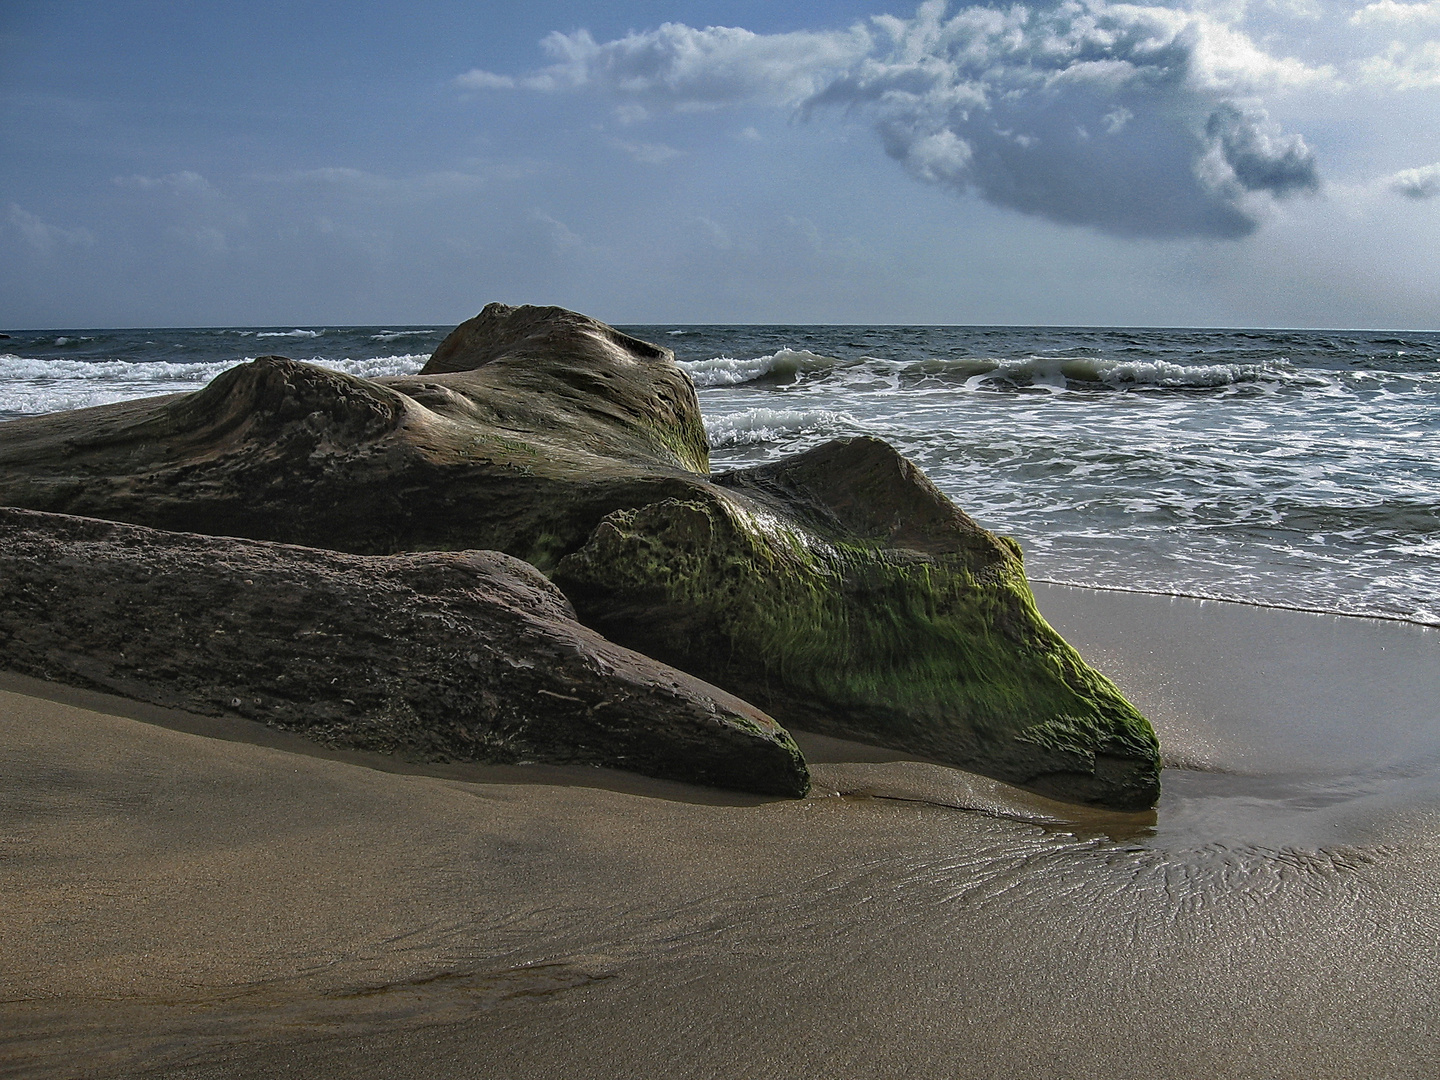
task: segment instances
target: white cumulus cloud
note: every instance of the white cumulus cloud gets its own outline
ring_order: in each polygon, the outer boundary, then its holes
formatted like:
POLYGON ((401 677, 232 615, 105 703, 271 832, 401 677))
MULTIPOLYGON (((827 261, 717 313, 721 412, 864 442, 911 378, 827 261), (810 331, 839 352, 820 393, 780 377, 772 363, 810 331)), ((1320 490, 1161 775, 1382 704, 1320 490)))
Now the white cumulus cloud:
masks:
POLYGON ((1440 25, 1440 0, 1427 0, 1427 2, 1403 3, 1396 0, 1378 0, 1361 8, 1352 15, 1350 21, 1354 25, 1368 27, 1393 27, 1416 26, 1427 23, 1440 25))
POLYGON ((1357 64, 1357 72, 1361 81, 1368 84, 1398 90, 1422 90, 1440 87, 1440 39, 1415 43, 1398 41, 1392 42, 1384 52, 1368 58, 1357 64))
POLYGON ((1425 200, 1440 196, 1440 162, 1427 166, 1399 171, 1388 178, 1387 186, 1395 193, 1417 200, 1425 200))
MULTIPOLYGON (((804 118, 831 112, 868 121, 885 151, 918 179, 1019 211, 1121 235, 1239 237, 1255 229, 1272 200, 1319 189, 1314 156, 1300 136, 1283 132, 1257 103, 1257 96, 1275 89, 1334 84, 1335 71, 1268 53, 1239 30, 1200 13, 1166 7, 1069 0, 1045 8, 973 6, 951 12, 944 0, 927 0, 912 17, 878 16, 845 30, 764 35, 737 28, 696 28, 674 23, 600 43, 585 31, 551 35, 542 43, 555 63, 508 84, 538 90, 604 94, 636 116, 749 103, 791 109, 804 118)), ((501 89, 503 78, 486 75, 486 85, 501 89)), ((481 85, 474 71, 458 82, 481 85)))
POLYGON ((597 43, 588 31, 549 34, 541 45, 556 63, 515 81, 516 85, 541 90, 581 89, 605 91, 639 105, 683 109, 710 108, 742 102, 790 106, 816 93, 832 78, 868 54, 873 45, 872 35, 862 26, 841 32, 797 32, 763 36, 740 28, 717 27, 698 29, 671 22, 645 33, 633 32, 611 42, 597 43))

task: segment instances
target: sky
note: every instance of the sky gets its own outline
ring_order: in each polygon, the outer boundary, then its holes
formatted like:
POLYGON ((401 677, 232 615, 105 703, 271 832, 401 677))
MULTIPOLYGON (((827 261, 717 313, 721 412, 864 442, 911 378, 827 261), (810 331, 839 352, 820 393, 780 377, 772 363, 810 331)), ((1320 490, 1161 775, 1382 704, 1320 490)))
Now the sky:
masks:
POLYGON ((1440 329, 1440 0, 1209 0, 1164 4, 739 0, 351 3, 8 0, 0 7, 0 328, 455 324, 491 301, 564 305, 613 323, 911 323, 1440 329))

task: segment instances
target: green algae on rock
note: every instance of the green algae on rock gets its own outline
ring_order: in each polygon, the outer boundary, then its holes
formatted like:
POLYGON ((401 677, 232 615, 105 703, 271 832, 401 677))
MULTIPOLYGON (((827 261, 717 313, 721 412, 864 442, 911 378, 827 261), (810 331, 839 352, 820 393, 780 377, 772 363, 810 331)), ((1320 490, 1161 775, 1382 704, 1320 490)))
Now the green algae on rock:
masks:
POLYGON ((1131 810, 1152 805, 1158 794, 1158 743, 1148 722, 1046 624, 1036 609, 1014 543, 984 531, 945 499, 914 467, 878 439, 835 442, 782 463, 720 476, 717 487, 698 497, 614 512, 599 525, 586 545, 560 562, 553 576, 574 602, 582 619, 611 637, 740 693, 791 725, 904 749, 1071 800, 1131 810))

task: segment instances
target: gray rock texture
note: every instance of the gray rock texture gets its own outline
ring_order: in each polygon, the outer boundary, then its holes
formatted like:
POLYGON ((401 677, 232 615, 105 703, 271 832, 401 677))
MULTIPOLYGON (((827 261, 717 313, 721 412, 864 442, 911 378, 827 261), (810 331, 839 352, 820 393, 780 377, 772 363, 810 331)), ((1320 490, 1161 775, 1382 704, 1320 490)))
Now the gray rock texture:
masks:
POLYGON ((0 508, 0 662, 10 670, 200 713, 240 715, 339 746, 438 760, 569 763, 611 766, 652 776, 773 795, 799 796, 808 789, 807 767, 787 732, 762 712, 714 686, 608 641, 576 622, 566 599, 535 568, 503 554, 486 551, 357 556, 287 545, 176 533, 89 519, 0 508))

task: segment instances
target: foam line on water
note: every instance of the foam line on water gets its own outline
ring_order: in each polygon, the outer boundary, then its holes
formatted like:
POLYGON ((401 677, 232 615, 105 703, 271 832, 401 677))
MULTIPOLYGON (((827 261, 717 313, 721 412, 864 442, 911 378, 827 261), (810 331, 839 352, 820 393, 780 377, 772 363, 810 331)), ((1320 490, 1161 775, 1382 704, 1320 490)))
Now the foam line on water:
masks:
MULTIPOLYGON (((0 414, 33 415, 113 403, 119 401, 199 389, 229 368, 253 361, 254 357, 203 362, 160 360, 136 361, 117 360, 42 359, 0 353, 0 414)), ((429 354, 400 354, 369 358, 306 357, 307 362, 352 375, 370 378, 415 373, 429 358, 429 354)))

